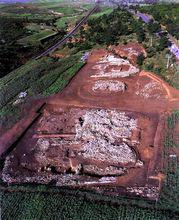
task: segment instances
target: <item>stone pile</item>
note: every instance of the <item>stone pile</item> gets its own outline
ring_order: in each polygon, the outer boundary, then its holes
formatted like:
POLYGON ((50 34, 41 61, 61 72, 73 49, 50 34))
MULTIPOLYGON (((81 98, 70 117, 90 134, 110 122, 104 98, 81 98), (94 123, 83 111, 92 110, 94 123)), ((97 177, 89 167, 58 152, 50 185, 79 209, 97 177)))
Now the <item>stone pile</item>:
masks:
POLYGON ((136 153, 122 140, 131 138, 132 130, 137 127, 137 120, 129 117, 124 112, 120 112, 113 110, 106 110, 103 109, 99 110, 92 110, 88 111, 82 116, 83 124, 80 124, 78 121, 76 124, 76 140, 84 140, 83 148, 81 154, 84 158, 97 160, 100 161, 109 161, 114 164, 117 163, 131 163, 129 162, 136 163, 136 153))
POLYGON ((17 99, 13 102, 13 105, 17 105, 23 102, 24 102, 24 101, 28 94, 26 90, 25 92, 20 92, 18 96, 17 95, 17 99))
POLYGON ((84 165, 83 168, 83 172, 86 174, 90 174, 102 176, 111 175, 120 175, 124 174, 124 173, 126 169, 124 168, 112 166, 104 167, 102 168, 95 165, 84 165))
POLYGON ((94 75, 90 76, 93 77, 97 78, 102 77, 109 77, 114 78, 123 77, 127 77, 131 75, 133 75, 139 72, 139 69, 131 64, 129 61, 121 58, 116 57, 113 55, 108 55, 104 57, 92 68, 98 70, 98 72, 94 75), (111 69, 110 72, 106 71, 107 67, 110 67, 111 65, 111 69), (116 66, 120 69, 118 70, 114 69, 114 66, 116 66), (126 69, 127 66, 127 71, 126 69))
POLYGON ((143 187, 137 187, 139 186, 133 187, 127 187, 127 191, 131 193, 138 195, 136 196, 141 196, 150 198, 150 199, 158 201, 156 200, 158 200, 159 192, 159 187, 157 186, 147 186, 147 185, 143 187))
POLYGON ((94 91, 102 91, 117 92, 123 92, 125 91, 126 87, 125 83, 121 82, 122 81, 117 81, 111 80, 107 81, 103 80, 98 80, 100 81, 96 81, 93 86, 92 89, 94 91))
POLYGON ((148 83, 141 89, 136 92, 136 95, 138 95, 144 98, 145 99, 152 98, 159 99, 160 97, 160 93, 158 92, 156 92, 157 90, 161 90, 161 85, 160 87, 159 83, 155 82, 150 82, 148 83), (154 92, 155 90, 155 93, 154 92))

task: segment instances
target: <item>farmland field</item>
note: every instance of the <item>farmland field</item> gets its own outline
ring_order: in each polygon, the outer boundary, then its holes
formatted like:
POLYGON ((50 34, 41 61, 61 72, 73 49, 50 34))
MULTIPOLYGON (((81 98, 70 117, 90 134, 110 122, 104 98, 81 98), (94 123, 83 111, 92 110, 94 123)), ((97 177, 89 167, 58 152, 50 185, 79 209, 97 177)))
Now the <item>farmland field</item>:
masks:
POLYGON ((140 219, 151 220, 167 220, 169 219, 174 220, 178 220, 178 215, 167 211, 159 211, 154 208, 153 210, 143 208, 139 208, 134 206, 114 205, 100 203, 96 203, 92 201, 87 200, 81 197, 68 196, 64 194, 60 194, 30 193, 12 193, 5 192, 1 194, 2 201, 2 218, 9 220, 13 219, 15 215, 17 220, 30 220, 34 219, 37 220, 42 219, 46 220, 57 219, 91 220, 100 219, 108 220, 112 219, 127 220, 136 220, 140 219), (13 210, 10 210, 9 207, 13 207, 13 210))

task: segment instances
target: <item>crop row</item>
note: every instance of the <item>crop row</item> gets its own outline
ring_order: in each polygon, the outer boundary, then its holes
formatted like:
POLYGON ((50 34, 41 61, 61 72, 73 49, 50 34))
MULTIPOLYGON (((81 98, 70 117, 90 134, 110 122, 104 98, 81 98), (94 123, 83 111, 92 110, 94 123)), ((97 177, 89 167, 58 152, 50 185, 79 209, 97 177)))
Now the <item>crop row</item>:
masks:
POLYGON ((24 66, 14 71, 1 80, 0 91, 0 108, 4 106, 15 97, 19 93, 26 90, 27 88, 31 86, 34 82, 45 74, 46 74, 46 71, 52 63, 52 59, 46 58, 44 58, 39 61, 32 61, 24 66))
POLYGON ((178 190, 179 186, 179 159, 178 155, 176 155, 170 150, 174 147, 177 147, 175 143, 175 134, 174 136, 175 128, 179 122, 179 111, 174 111, 171 116, 168 117, 167 122, 167 127, 165 140, 164 147, 164 155, 165 165, 164 169, 166 177, 162 188, 161 197, 160 202, 167 207, 168 206, 173 206, 178 212, 179 210, 179 194, 178 190))
POLYGON ((68 83, 69 81, 76 73, 77 72, 83 67, 84 63, 83 62, 79 62, 75 64, 70 68, 68 69, 62 74, 61 74, 55 82, 42 93, 45 95, 50 95, 58 92, 64 88, 68 83))
POLYGON ((2 218, 8 220, 12 219, 25 220, 35 220, 42 219, 46 220, 57 219, 62 219, 69 220, 67 219, 82 220, 96 220, 103 219, 108 220, 112 219, 127 220, 139 220, 137 219, 146 220, 157 220, 161 219, 165 220, 170 219, 177 219, 178 217, 176 214, 165 211, 159 211, 155 209, 150 210, 150 209, 141 208, 133 206, 129 206, 120 205, 116 206, 108 204, 97 203, 72 196, 63 195, 59 194, 55 194, 31 193, 3 193, 2 198, 3 199, 2 206, 2 218), (12 208, 8 207, 14 207, 12 208))

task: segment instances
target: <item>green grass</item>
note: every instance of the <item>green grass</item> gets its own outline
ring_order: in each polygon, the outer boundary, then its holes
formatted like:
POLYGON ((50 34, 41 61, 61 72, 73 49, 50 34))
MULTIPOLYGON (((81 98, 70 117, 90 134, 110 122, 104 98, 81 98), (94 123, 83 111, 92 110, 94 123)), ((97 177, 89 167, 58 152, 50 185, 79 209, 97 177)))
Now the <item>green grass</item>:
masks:
POLYGON ((176 71, 172 79, 172 86, 177 89, 179 90, 179 71, 176 71))
POLYGON ((0 118, 3 124, 6 120, 7 127, 14 123, 19 119, 20 107, 21 105, 14 106, 13 103, 16 100, 19 93, 24 91, 28 91, 28 97, 33 96, 46 95, 50 95, 57 92, 62 90, 69 82, 70 80, 78 71, 84 64, 80 60, 81 54, 73 55, 67 58, 61 59, 63 60, 56 61, 50 58, 44 58, 37 60, 33 60, 22 66, 16 70, 12 72, 0 80, 0 118))
POLYGON ((67 85, 69 82, 72 76, 78 72, 78 71, 84 64, 79 61, 80 57, 79 55, 75 56, 72 56, 68 58, 62 60, 57 63, 55 67, 50 70, 46 70, 48 71, 48 74, 46 74, 39 79, 35 82, 33 84, 29 89, 28 91, 29 95, 34 95, 39 94, 50 95, 55 93, 63 89, 65 85, 67 85), (55 87, 52 85, 56 85, 59 87, 54 90, 55 89, 51 89, 55 87))
POLYGON ((100 12, 95 13, 90 16, 89 19, 97 18, 104 15, 110 15, 108 14, 112 13, 113 9, 111 8, 107 8, 109 7, 105 8, 102 8, 100 12))
POLYGON ((176 136, 174 135, 175 127, 179 125, 179 110, 176 110, 168 117, 167 122, 166 136, 165 138, 164 149, 165 169, 166 178, 164 182, 161 194, 161 199, 160 203, 166 206, 166 208, 170 207, 171 206, 177 210, 179 213, 179 190, 178 192, 179 184, 179 162, 178 157, 170 157, 171 152, 169 151, 174 147, 179 147, 178 139, 177 141, 175 138, 176 136))
POLYGON ((32 31, 33 32, 37 32, 37 33, 41 31, 41 28, 49 30, 53 28, 52 26, 43 25, 42 28, 40 24, 34 23, 28 23, 28 26, 27 24, 26 29, 32 31))
POLYGON ((43 58, 39 60, 33 60, 29 62, 23 66, 12 72, 0 80, 0 109, 4 106, 14 98, 19 93, 28 89, 34 82, 45 74, 46 74, 46 71, 50 66, 53 62, 53 60, 49 58, 43 58))
POLYGON ((82 15, 76 15, 71 17, 66 16, 68 17, 64 17, 57 19, 57 21, 55 23, 59 29, 63 29, 67 27, 65 26, 74 25, 75 27, 75 23, 82 18, 82 15))
POLYGON ((53 32, 55 31, 48 29, 50 30, 43 30, 38 33, 33 34, 24 38, 18 40, 18 43, 25 45, 35 45, 40 43, 40 42, 43 38, 51 36, 57 33, 58 32, 53 32))
POLYGON ((66 23, 67 25, 68 23, 69 22, 71 18, 69 17, 64 17, 66 16, 63 17, 58 19, 55 23, 55 26, 56 24, 58 28, 62 28, 61 29, 66 27, 66 23))
POLYGON ((66 16, 72 15, 76 13, 77 11, 77 9, 75 7, 69 6, 64 7, 60 6, 56 6, 58 7, 52 7, 52 9, 56 12, 62 13, 66 16))
POLYGON ((42 93, 45 95, 49 95, 54 94, 60 91, 67 85, 69 81, 76 73, 77 72, 83 67, 84 63, 83 62, 79 62, 75 64, 71 67, 72 68, 67 69, 64 73, 60 75, 56 81, 48 88, 42 93))

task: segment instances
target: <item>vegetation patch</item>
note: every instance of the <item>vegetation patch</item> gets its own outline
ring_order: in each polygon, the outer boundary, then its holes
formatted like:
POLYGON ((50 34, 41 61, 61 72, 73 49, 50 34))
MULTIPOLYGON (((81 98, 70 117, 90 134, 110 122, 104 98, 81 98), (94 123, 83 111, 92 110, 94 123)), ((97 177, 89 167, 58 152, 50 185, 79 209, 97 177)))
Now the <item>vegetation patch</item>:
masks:
POLYGON ((38 33, 35 33, 32 35, 26 37, 19 40, 18 41, 19 44, 28 45, 34 45, 39 44, 42 39, 46 37, 52 36, 58 32, 55 32, 51 30, 43 30, 38 33))
POLYGON ((75 64, 70 68, 68 69, 60 75, 56 81, 48 88, 42 93, 45 95, 49 95, 54 94, 62 90, 68 83, 71 78, 83 67, 84 63, 85 62, 79 62, 75 64))
POLYGON ((18 99, 18 94, 21 92, 27 91, 28 97, 36 95, 50 95, 62 90, 69 82, 71 78, 75 75, 84 64, 84 62, 80 62, 81 54, 77 54, 79 55, 74 55, 63 59, 58 61, 51 58, 47 58, 47 57, 36 60, 29 61, 28 63, 15 70, 1 79, 0 84, 0 114, 2 125, 4 125, 4 123, 9 117, 8 123, 12 124, 18 120, 20 116, 19 114, 21 108, 21 104, 17 105, 12 104, 18 99))
POLYGON ((153 4, 155 5, 147 6, 140 7, 140 11, 143 12, 150 14, 154 17, 155 21, 156 20, 163 25, 167 27, 167 29, 169 32, 170 33, 178 39, 179 39, 179 31, 178 27, 179 21, 179 5, 175 4, 153 4))

